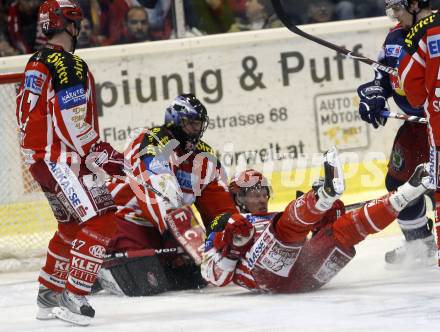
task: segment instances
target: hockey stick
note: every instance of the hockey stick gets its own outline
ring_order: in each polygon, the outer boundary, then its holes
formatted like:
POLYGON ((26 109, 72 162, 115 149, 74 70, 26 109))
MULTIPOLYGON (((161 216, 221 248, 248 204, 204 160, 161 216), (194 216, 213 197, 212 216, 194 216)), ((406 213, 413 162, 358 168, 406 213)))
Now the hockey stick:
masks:
POLYGON ((109 254, 104 256, 105 259, 130 258, 144 257, 147 256, 149 257, 159 255, 173 254, 182 253, 184 252, 182 248, 176 247, 172 247, 172 248, 150 249, 133 250, 129 250, 124 252, 117 252, 109 254))
POLYGON ((388 118, 392 118, 410 122, 418 123, 423 124, 427 124, 428 122, 426 118, 425 118, 398 113, 386 111, 383 111, 379 114, 383 117, 388 118))
POLYGON ((375 70, 379 70, 386 73, 396 76, 398 75, 396 69, 386 66, 378 62, 368 58, 360 55, 356 55, 351 51, 315 36, 309 34, 300 29, 286 12, 281 4, 281 0, 271 0, 275 11, 278 17, 285 26, 292 32, 307 39, 345 55, 349 58, 360 61, 373 67, 375 70))

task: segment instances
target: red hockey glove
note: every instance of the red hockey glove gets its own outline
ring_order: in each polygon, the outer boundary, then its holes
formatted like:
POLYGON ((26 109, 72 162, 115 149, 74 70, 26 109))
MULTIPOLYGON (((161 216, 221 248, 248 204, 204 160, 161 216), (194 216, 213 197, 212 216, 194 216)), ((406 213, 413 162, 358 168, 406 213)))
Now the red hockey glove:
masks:
POLYGON ((225 226, 221 240, 222 251, 222 255, 227 257, 231 259, 238 259, 244 256, 244 255, 251 245, 253 237, 255 230, 253 225, 247 220, 239 214, 232 214, 229 219, 225 226))
POLYGON ((113 149, 113 148, 109 143, 100 141, 93 145, 90 152, 93 154, 93 158, 95 158, 93 162, 94 166, 102 168, 105 172, 111 176, 119 175, 121 176, 125 176, 124 169, 124 155, 113 149))
POLYGON ((344 203, 340 200, 339 199, 335 201, 330 209, 326 211, 322 218, 319 222, 315 224, 312 230, 313 235, 315 235, 321 229, 330 224, 333 224, 338 218, 344 214, 345 214, 345 207, 344 203))

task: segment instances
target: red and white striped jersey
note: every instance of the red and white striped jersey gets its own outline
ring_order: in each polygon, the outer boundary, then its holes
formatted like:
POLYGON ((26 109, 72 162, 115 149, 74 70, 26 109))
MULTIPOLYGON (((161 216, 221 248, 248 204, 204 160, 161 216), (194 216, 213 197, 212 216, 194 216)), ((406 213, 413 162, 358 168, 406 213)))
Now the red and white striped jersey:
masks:
POLYGON ((124 182, 120 180, 114 180, 108 186, 118 208, 117 215, 127 221, 146 226, 154 225, 162 234, 167 228, 164 218, 168 210, 182 206, 194 204, 201 216, 203 223, 209 223, 218 215, 225 212, 238 213, 234 203, 227 189, 226 177, 210 146, 201 140, 194 151, 187 153, 182 149, 171 133, 166 127, 162 126, 143 131, 133 140, 125 152, 125 158, 130 165, 131 173, 124 182))
POLYGON ((400 62, 399 67, 399 74, 400 80, 408 100, 413 107, 424 106, 425 111, 429 124, 428 128, 431 146, 440 146, 440 136, 439 134, 440 128, 439 116, 440 106, 440 16, 437 12, 418 21, 411 29, 407 35, 405 41, 405 53, 400 62))
POLYGON ((17 110, 16 114, 19 130, 21 147, 27 163, 31 164, 38 160, 43 160, 57 162, 70 162, 73 156, 85 157, 89 152, 93 144, 99 140, 97 115, 95 97, 94 79, 88 68, 87 64, 78 56, 65 51, 60 46, 48 45, 32 56, 25 69, 24 78, 17 95, 17 110))
MULTIPOLYGON (((210 233, 205 243, 205 251, 203 261, 201 267, 201 272, 203 277, 212 284, 219 287, 224 286, 232 282, 240 286, 250 289, 258 289, 259 287, 251 273, 247 257, 243 257, 237 260, 230 259, 222 255, 222 253, 215 247, 216 237, 222 236, 222 232, 214 232, 216 231, 210 233)), ((270 213, 254 215, 252 214, 243 214, 241 215, 254 225, 255 233, 252 242, 254 244, 263 232, 271 223, 274 218, 280 214, 277 212, 275 213, 270 213)))

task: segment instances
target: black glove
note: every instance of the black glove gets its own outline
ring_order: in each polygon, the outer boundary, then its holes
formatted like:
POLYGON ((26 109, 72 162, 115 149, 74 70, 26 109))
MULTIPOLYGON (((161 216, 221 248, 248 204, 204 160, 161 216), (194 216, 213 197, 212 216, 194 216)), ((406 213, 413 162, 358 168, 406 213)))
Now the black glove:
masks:
POLYGON ((388 103, 385 97, 385 92, 383 88, 379 86, 373 85, 363 85, 358 88, 358 94, 360 98, 359 112, 361 119, 373 125, 374 128, 378 128, 380 125, 384 126, 387 120, 387 118, 380 115, 381 111, 389 111, 388 103))

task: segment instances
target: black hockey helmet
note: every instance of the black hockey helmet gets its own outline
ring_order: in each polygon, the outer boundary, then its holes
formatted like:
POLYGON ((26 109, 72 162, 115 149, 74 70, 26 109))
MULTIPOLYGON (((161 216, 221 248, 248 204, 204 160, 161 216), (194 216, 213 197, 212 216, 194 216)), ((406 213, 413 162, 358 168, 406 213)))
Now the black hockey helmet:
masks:
MULTIPOLYGON (((409 8, 411 3, 412 3, 412 0, 385 0, 385 7, 388 18, 389 17, 393 20, 395 20, 394 13, 393 9, 394 10, 400 8, 398 7, 403 8, 407 10, 409 13, 409 8)), ((419 11, 423 9, 431 7, 430 6, 430 0, 417 0, 419 9, 419 11)), ((410 12, 410 13, 414 15, 414 16, 418 14, 418 12, 410 12)))
POLYGON ((170 106, 166 108, 165 119, 165 124, 172 132, 183 148, 188 151, 194 150, 194 149, 206 130, 209 122, 209 118, 205 106, 192 94, 184 94, 177 96, 170 106), (195 125, 195 131, 194 127, 189 130, 188 125, 195 125))

